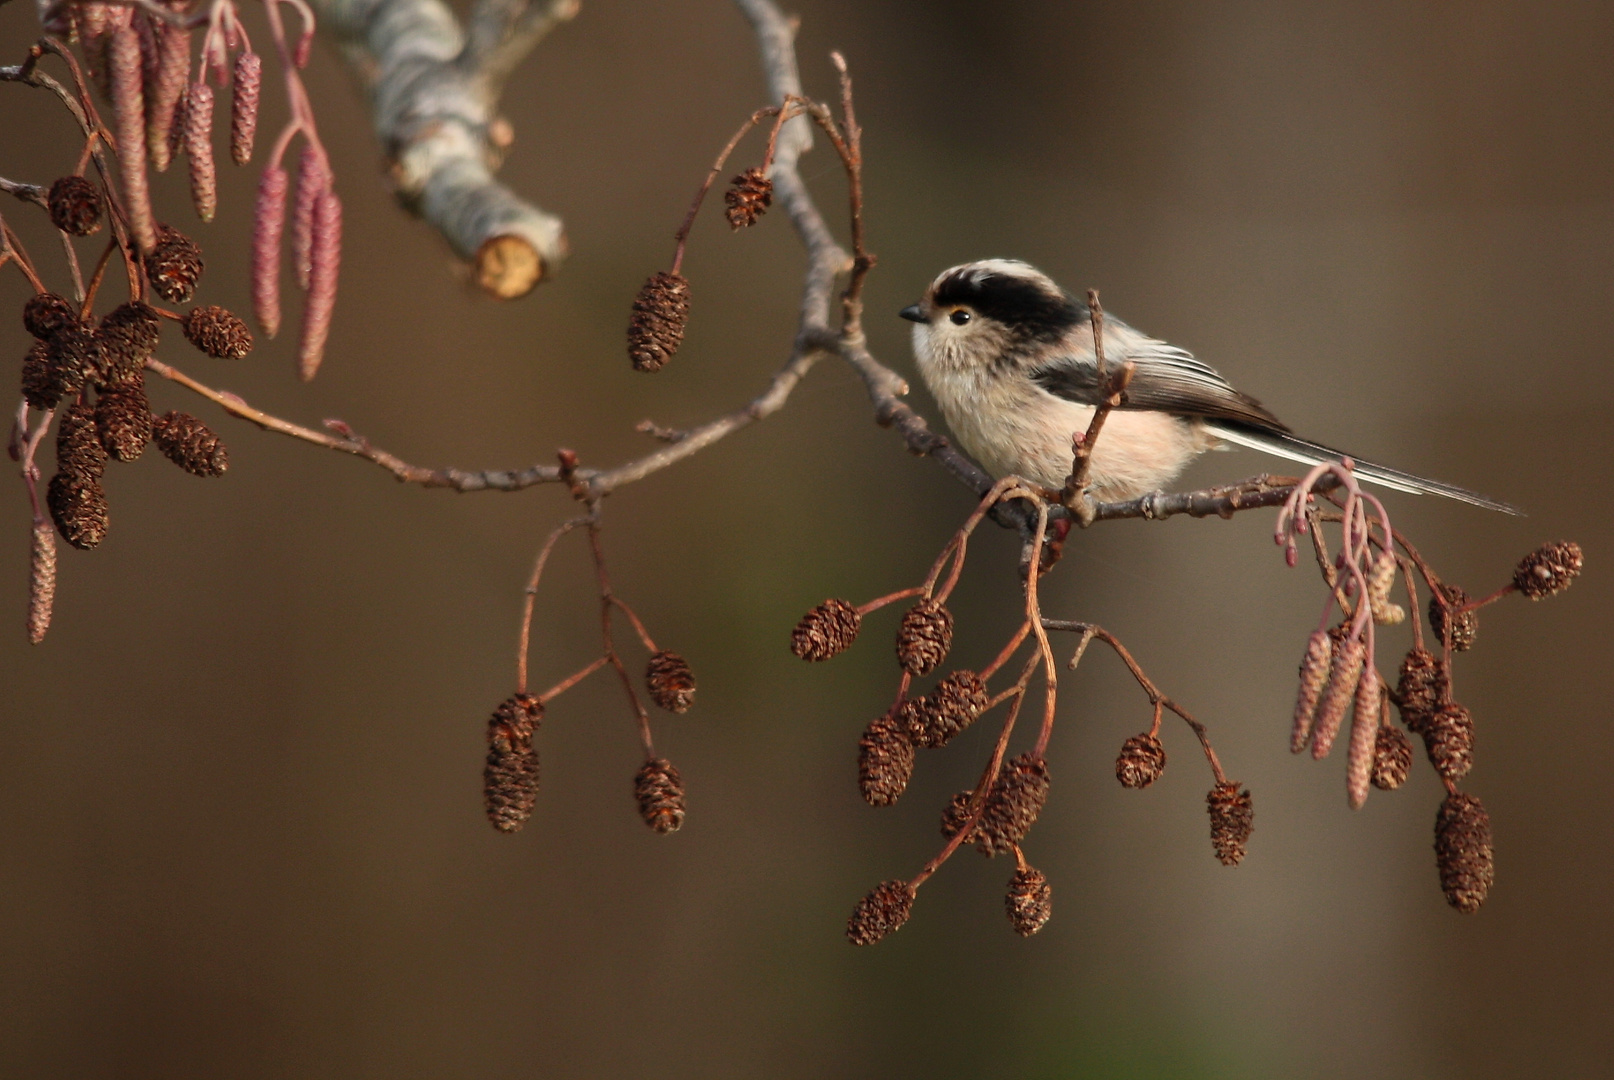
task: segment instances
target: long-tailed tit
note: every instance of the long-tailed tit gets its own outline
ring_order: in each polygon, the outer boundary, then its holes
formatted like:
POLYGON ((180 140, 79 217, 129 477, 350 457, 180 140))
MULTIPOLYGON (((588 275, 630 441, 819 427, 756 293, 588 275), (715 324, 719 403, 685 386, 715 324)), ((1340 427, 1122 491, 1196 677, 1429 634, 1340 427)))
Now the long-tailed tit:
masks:
MULTIPOLYGON (((919 369, 958 441, 985 468, 998 476, 1017 475, 1049 488, 1061 488, 1072 468, 1074 436, 1084 432, 1105 390, 1097 364, 1090 310, 1026 262, 988 259, 951 268, 935 279, 921 301, 899 312, 914 324, 913 345, 919 369)), ((1232 443, 1309 464, 1342 458, 1342 452, 1297 437, 1255 399, 1235 389, 1212 368, 1186 351, 1150 337, 1106 314, 1103 323, 1105 361, 1111 371, 1130 361, 1135 370, 1119 407, 1108 419, 1091 455, 1089 493, 1100 501, 1130 499, 1165 486, 1200 452, 1232 443)), ((1351 457, 1359 477, 1399 491, 1436 494, 1493 510, 1517 514, 1517 509, 1470 491, 1351 457)))

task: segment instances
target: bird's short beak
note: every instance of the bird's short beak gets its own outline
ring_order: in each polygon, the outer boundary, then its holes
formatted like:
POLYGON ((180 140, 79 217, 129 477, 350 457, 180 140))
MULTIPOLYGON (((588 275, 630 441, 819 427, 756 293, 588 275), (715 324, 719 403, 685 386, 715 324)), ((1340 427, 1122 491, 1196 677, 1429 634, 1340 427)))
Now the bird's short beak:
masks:
POLYGON ((904 308, 898 313, 901 318, 917 323, 922 323, 929 322, 919 304, 913 304, 904 308))

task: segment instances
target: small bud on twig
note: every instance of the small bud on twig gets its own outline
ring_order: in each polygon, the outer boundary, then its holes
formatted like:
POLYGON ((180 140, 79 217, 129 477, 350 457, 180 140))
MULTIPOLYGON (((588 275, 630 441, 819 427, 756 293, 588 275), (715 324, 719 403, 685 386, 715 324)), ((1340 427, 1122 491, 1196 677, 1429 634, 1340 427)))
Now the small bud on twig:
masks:
POLYGON ((847 939, 854 945, 868 945, 876 943, 905 924, 911 914, 916 891, 906 882, 892 879, 879 885, 858 903, 848 922, 847 939))
POLYGON ((634 299, 628 330, 628 353, 635 369, 644 372, 658 371, 674 355, 682 342, 690 311, 690 289, 688 279, 676 272, 659 272, 648 279, 634 299))
POLYGON ((99 231, 102 223, 103 203, 98 185, 86 178, 76 174, 59 178, 52 184, 47 197, 48 210, 53 224, 62 231, 74 236, 87 237, 99 231))
POLYGON ((1442 803, 1437 815, 1435 849, 1442 888, 1449 904, 1463 913, 1474 913, 1482 905, 1494 880, 1493 844, 1489 818, 1479 798, 1458 792, 1449 795, 1442 803))
POLYGON ((518 694, 501 703, 491 717, 487 730, 488 748, 484 773, 484 800, 487 817, 494 828, 505 833, 515 833, 530 819, 536 803, 540 774, 539 756, 532 743, 533 734, 544 714, 543 704, 530 695, 518 694))
POLYGON ((255 318, 267 337, 272 338, 278 333, 281 317, 279 288, 281 246, 286 214, 285 200, 289 182, 286 172, 280 167, 271 165, 265 168, 261 177, 255 204, 252 248, 251 286, 255 318))
POLYGON ((227 450, 217 435, 213 433, 197 418, 183 412, 171 411, 153 421, 153 436, 159 447, 168 458, 187 472, 200 477, 215 477, 224 475, 228 465, 227 450))
POLYGON ((39 645, 46 635, 51 620, 56 582, 57 555, 54 530, 47 521, 34 521, 32 529, 30 576, 30 590, 26 625, 30 644, 39 645))
POLYGON ((1008 917, 1015 932, 1024 937, 1035 934, 1051 919, 1051 886, 1043 873, 1029 866, 1016 871, 1009 883, 1005 900, 1008 917))
POLYGON ((1131 789, 1143 789, 1161 777, 1166 764, 1166 754, 1158 737, 1146 732, 1126 739, 1116 762, 1115 770, 1118 781, 1125 787, 1131 789))
POLYGON ((1473 646, 1477 633, 1478 611, 1470 611, 1448 615, 1447 608, 1459 609, 1471 601, 1468 593, 1458 586, 1441 583, 1436 586, 1437 594, 1431 596, 1429 604, 1429 619, 1431 627, 1441 644, 1448 644, 1453 651, 1466 651, 1473 646))
POLYGON ((662 650, 652 655, 648 662, 646 678, 647 689, 651 697, 660 708, 675 713, 684 713, 691 707, 696 690, 696 681, 690 666, 682 656, 669 650, 662 650))
POLYGON ((231 155, 235 165, 246 165, 251 159, 257 121, 261 84, 262 61, 258 54, 248 51, 237 54, 232 74, 231 141, 231 155))
POLYGON ((203 353, 211 357, 239 359, 251 353, 254 342, 249 329, 243 320, 222 307, 213 305, 192 309, 185 317, 182 325, 186 338, 203 353))
POLYGON ((211 138, 214 102, 214 90, 204 79, 192 85, 188 91, 184 105, 183 135, 185 152, 189 162, 189 177, 192 200, 198 215, 205 223, 214 220, 217 206, 216 168, 211 138))
POLYGON ((759 167, 750 167, 732 179, 730 188, 725 192, 726 216, 732 228, 738 230, 753 225, 771 204, 773 185, 759 167))
POLYGON ((861 616, 853 605, 843 599, 831 598, 806 613, 792 632, 791 651, 799 658, 810 661, 824 661, 842 652, 852 644, 860 630, 861 616))
POLYGON ((1028 753, 1006 762, 988 796, 975 832, 976 849, 989 856, 1012 853, 1034 824, 1046 802, 1050 786, 1050 776, 1045 759, 1028 753))
POLYGON ((876 718, 866 728, 859 741, 858 771, 860 792, 867 803, 876 807, 893 805, 903 793, 912 775, 915 757, 914 747, 906 732, 895 718, 888 714, 876 718))
POLYGON ((677 831, 685 820, 685 793, 679 772, 665 759, 653 759, 642 765, 635 778, 635 793, 641 816, 647 825, 660 835, 677 831))
POLYGON ((1518 564, 1513 577, 1513 584, 1520 593, 1533 600, 1538 600, 1564 591, 1580 573, 1583 565, 1583 552, 1577 543, 1566 541, 1545 544, 1529 554, 1518 564))
POLYGON ((1211 827, 1211 839, 1216 856, 1223 865, 1235 866, 1245 857, 1248 841, 1253 831, 1253 803, 1249 790, 1241 790, 1237 782, 1223 782, 1215 785, 1207 795, 1207 806, 1211 827))
POLYGON ((1408 776, 1413 755, 1413 746, 1404 733, 1389 724, 1381 724, 1376 737, 1372 775, 1371 779, 1374 786, 1384 790, 1394 790, 1402 786, 1408 776))
POLYGON ((904 614, 898 633, 896 647, 899 663, 905 671, 916 676, 923 676, 935 669, 945 658, 951 646, 953 631, 953 617, 946 607, 932 600, 923 600, 904 614))
POLYGON ((299 348, 299 375, 305 382, 313 378, 322 362, 333 314, 337 288, 342 228, 341 202, 328 187, 315 201, 310 252, 310 274, 299 348))

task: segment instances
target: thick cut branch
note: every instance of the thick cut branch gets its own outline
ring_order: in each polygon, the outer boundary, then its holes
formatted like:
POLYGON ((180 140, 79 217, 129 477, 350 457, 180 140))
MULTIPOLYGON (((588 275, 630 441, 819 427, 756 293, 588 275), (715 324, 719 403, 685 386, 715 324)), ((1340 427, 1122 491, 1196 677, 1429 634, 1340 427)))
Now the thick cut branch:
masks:
POLYGON ((459 255, 473 262, 480 287, 505 300, 524 295, 563 261, 567 250, 562 221, 516 196, 493 177, 509 141, 509 125, 497 116, 498 99, 506 77, 548 30, 577 13, 577 0, 481 0, 473 10, 468 34, 448 6, 438 0, 312 0, 322 22, 336 34, 349 65, 359 74, 371 96, 375 128, 390 161, 392 181, 403 203, 440 231, 459 255))

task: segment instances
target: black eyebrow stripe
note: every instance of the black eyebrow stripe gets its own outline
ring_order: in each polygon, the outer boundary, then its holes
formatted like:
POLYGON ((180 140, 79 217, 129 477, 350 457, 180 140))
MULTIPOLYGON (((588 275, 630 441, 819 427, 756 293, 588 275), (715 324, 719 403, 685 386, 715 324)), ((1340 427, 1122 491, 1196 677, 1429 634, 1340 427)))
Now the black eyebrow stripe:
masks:
POLYGON ((933 297, 937 307, 965 306, 1005 326, 1018 335, 1037 341, 1056 341, 1090 317, 1087 306, 1062 291, 1052 292, 1036 281, 1018 276, 973 270, 964 270, 948 276, 937 284, 933 297))

